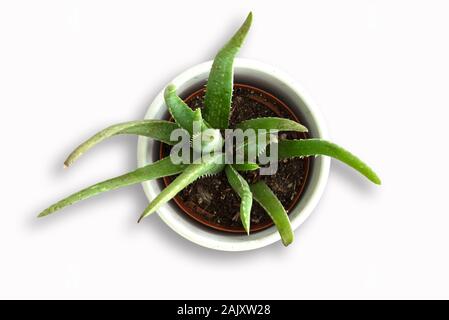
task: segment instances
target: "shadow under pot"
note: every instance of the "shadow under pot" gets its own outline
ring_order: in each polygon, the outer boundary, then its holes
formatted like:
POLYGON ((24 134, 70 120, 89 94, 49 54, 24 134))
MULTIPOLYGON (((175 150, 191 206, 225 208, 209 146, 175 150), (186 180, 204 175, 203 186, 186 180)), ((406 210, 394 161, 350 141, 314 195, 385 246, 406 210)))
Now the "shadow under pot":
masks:
MULTIPOLYGON (((239 214, 240 208, 240 198, 231 187, 224 172, 215 175, 200 178, 181 191, 173 200, 182 211, 197 222, 208 227, 225 232, 238 233, 246 233, 242 225, 239 214)), ((312 160, 307 157, 279 160, 277 172, 272 175, 260 175, 258 170, 239 173, 251 184, 262 180, 271 188, 289 213, 297 205, 306 186, 310 166, 312 160)), ((230 128, 245 120, 262 117, 281 117, 304 123, 287 105, 270 93, 252 86, 244 84, 235 84, 232 103, 232 110, 230 120, 230 128)), ((254 200, 251 212, 251 233, 263 230, 273 225, 272 221, 265 210, 254 200)), ((189 95, 184 100, 191 109, 203 108, 205 89, 204 87, 189 95)), ((291 132, 281 132, 279 134, 279 139, 305 139, 309 137, 307 133, 291 132)), ((160 143, 160 159, 170 154, 171 145, 160 143)), ((163 178, 165 186, 171 183, 177 176, 163 178)))

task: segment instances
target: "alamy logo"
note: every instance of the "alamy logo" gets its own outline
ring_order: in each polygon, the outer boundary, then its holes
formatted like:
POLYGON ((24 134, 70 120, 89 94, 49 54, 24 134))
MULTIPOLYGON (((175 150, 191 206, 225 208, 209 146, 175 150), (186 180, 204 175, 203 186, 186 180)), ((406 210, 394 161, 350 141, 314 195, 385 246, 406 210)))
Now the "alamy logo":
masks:
POLYGON ((260 171, 260 175, 271 175, 277 172, 278 164, 278 130, 255 129, 225 129, 222 134, 221 130, 206 128, 202 121, 194 121, 193 126, 192 135, 186 130, 181 128, 173 130, 170 136, 170 140, 177 142, 171 150, 170 155, 171 161, 175 164, 195 164, 204 163, 212 161, 228 164, 232 164, 257 163, 261 166, 260 171))

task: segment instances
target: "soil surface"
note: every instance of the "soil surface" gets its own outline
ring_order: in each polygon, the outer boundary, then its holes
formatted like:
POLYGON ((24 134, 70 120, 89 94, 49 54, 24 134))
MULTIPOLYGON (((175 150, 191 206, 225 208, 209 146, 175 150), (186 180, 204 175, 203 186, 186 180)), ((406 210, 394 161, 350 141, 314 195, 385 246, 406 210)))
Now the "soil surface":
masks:
MULTIPOLYGON (((240 198, 233 190, 227 181, 226 174, 223 172, 214 176, 201 178, 188 186, 175 197, 176 203, 188 214, 194 219, 215 229, 232 232, 244 232, 239 216, 240 198)), ((262 179, 270 187, 287 210, 292 209, 298 201, 306 183, 309 166, 312 160, 308 158, 293 158, 279 161, 277 173, 271 176, 259 175, 259 170, 239 173, 251 184, 262 179)), ((276 116, 290 119, 301 122, 280 100, 262 90, 244 85, 235 84, 232 105, 232 111, 230 121, 231 128, 242 121, 254 118, 276 116)), ((251 231, 256 231, 264 229, 272 225, 272 221, 268 215, 258 203, 253 201, 251 216, 251 231)), ((184 100, 193 109, 202 108, 204 99, 204 88, 197 91, 184 100)), ((307 133, 287 132, 279 132, 279 139, 299 139, 308 138, 307 133)), ((163 144, 161 150, 164 155, 169 155, 170 147, 163 144)), ((164 179, 166 184, 172 181, 175 177, 168 177, 164 179)))

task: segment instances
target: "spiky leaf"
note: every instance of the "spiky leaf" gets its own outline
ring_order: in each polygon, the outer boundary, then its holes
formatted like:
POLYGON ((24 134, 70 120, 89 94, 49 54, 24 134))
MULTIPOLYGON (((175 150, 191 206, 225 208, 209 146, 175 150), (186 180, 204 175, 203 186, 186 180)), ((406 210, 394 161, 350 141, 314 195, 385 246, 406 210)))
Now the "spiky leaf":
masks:
POLYGON ((222 129, 227 129, 231 106, 233 86, 233 65, 234 59, 239 50, 242 45, 251 25, 252 19, 252 13, 249 13, 244 23, 234 35, 216 55, 208 78, 204 103, 205 105, 203 114, 204 118, 213 128, 222 129))
POLYGON ((260 167, 257 163, 247 162, 249 163, 236 164, 232 164, 232 166, 235 170, 240 171, 244 171, 242 172, 249 171, 253 171, 259 169, 260 167))
POLYGON ((188 185, 193 182, 200 177, 205 175, 218 173, 223 170, 224 166, 223 156, 224 155, 220 154, 213 157, 209 162, 205 163, 195 164, 191 164, 173 181, 152 201, 144 211, 138 220, 140 221, 144 218, 157 210, 161 206, 173 198, 179 192, 188 185))
POLYGON ((167 105, 169 111, 176 123, 182 128, 188 131, 192 136, 192 124, 194 120, 195 116, 194 112, 181 98, 177 96, 176 92, 176 88, 173 84, 169 84, 166 88, 164 92, 164 98, 167 105))
POLYGON ((173 164, 170 158, 167 157, 156 162, 140 168, 128 173, 93 185, 73 194, 66 198, 54 204, 40 213, 38 217, 46 216, 54 212, 79 201, 83 200, 104 192, 127 186, 145 181, 172 175, 182 172, 186 165, 178 164, 173 164))
POLYGON ((225 167, 225 172, 229 183, 233 189, 239 196, 241 198, 240 209, 240 217, 243 226, 248 235, 250 231, 250 222, 252 203, 252 194, 249 186, 247 182, 230 164, 225 167))
POLYGON ((182 128, 188 131, 191 136, 193 135, 193 121, 201 121, 201 130, 207 128, 207 124, 202 120, 201 114, 201 110, 197 109, 199 111, 193 111, 176 93, 176 88, 173 84, 169 84, 166 88, 164 92, 164 98, 170 113, 177 124, 182 128))
POLYGON ((253 129, 255 130, 260 129, 271 130, 284 131, 288 131, 307 132, 308 130, 306 127, 298 123, 298 122, 287 119, 275 117, 265 117, 263 118, 257 118, 243 121, 236 125, 236 128, 239 128, 243 130, 249 129, 253 129))
POLYGON ((64 162, 65 166, 69 166, 79 157, 97 144, 110 137, 121 134, 134 134, 149 137, 168 144, 175 144, 175 141, 170 141, 170 136, 171 132, 180 127, 176 124, 168 121, 160 120, 142 120, 138 121, 132 121, 113 125, 97 133, 77 147, 64 162))
POLYGON ((251 162, 255 162, 257 159, 257 157, 264 153, 269 145, 273 143, 277 143, 278 141, 277 135, 271 134, 266 134, 265 136, 261 135, 262 136, 256 135, 256 141, 249 141, 249 139, 244 139, 243 143, 235 145, 235 154, 238 154, 243 151, 244 155, 245 161, 251 162))
POLYGON ((281 237, 283 244, 286 246, 293 242, 294 236, 288 216, 282 204, 276 196, 268 186, 262 181, 260 181, 250 186, 251 191, 255 200, 262 206, 269 215, 273 221, 281 237))
POLYGON ((202 116, 201 109, 200 110, 199 108, 194 111, 193 120, 193 122, 200 122, 201 124, 202 120, 202 116))
POLYGON ((319 155, 326 155, 341 161, 353 168, 359 172, 375 184, 381 184, 381 180, 377 175, 370 167, 357 157, 348 151, 333 143, 325 140, 317 139, 307 139, 305 140, 285 140, 279 141, 278 148, 278 153, 279 159, 294 157, 299 157, 319 155))

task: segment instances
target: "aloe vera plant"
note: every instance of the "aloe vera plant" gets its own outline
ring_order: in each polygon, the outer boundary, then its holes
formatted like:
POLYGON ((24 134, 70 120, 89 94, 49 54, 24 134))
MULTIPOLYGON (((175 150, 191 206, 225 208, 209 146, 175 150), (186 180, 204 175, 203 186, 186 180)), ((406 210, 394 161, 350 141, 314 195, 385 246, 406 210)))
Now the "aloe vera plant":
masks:
MULTIPOLYGON (((216 55, 207 82, 203 109, 192 110, 176 93, 175 85, 168 85, 165 90, 164 98, 169 111, 174 121, 152 120, 131 121, 111 126, 99 132, 83 143, 72 152, 64 163, 67 167, 72 165, 81 155, 102 141, 116 135, 127 134, 146 136, 170 145, 176 144, 171 139, 171 134, 176 130, 183 129, 192 136, 191 152, 209 148, 217 151, 206 162, 186 164, 177 164, 169 157, 117 177, 90 186, 52 205, 40 213, 39 217, 45 216, 74 203, 104 192, 149 180, 172 175, 178 175, 148 206, 140 216, 139 221, 155 211, 178 194, 182 189, 203 176, 216 174, 224 171, 230 186, 241 199, 240 210, 240 218, 245 231, 249 234, 251 229, 250 220, 253 200, 259 203, 273 221, 281 237, 283 244, 287 246, 293 241, 293 233, 287 212, 273 191, 262 181, 250 183, 243 178, 242 172, 261 169, 257 158, 250 159, 243 163, 226 164, 223 160, 226 152, 223 148, 222 130, 229 127, 233 89, 233 61, 243 43, 252 23, 252 14, 250 13, 241 27, 216 55), (207 141, 200 140, 199 145, 195 145, 194 122, 200 123, 200 131, 209 132, 207 141)), ((359 172, 375 184, 380 184, 380 180, 374 171, 358 158, 339 146, 328 141, 317 139, 303 139, 258 142, 254 145, 244 144, 236 146, 247 151, 255 147, 258 157, 271 143, 275 143, 278 149, 279 159, 314 156, 329 156, 341 161, 359 172)), ((256 131, 261 130, 307 132, 307 127, 294 121, 277 117, 265 117, 247 120, 237 124, 235 128, 244 130, 251 129, 256 131)))

